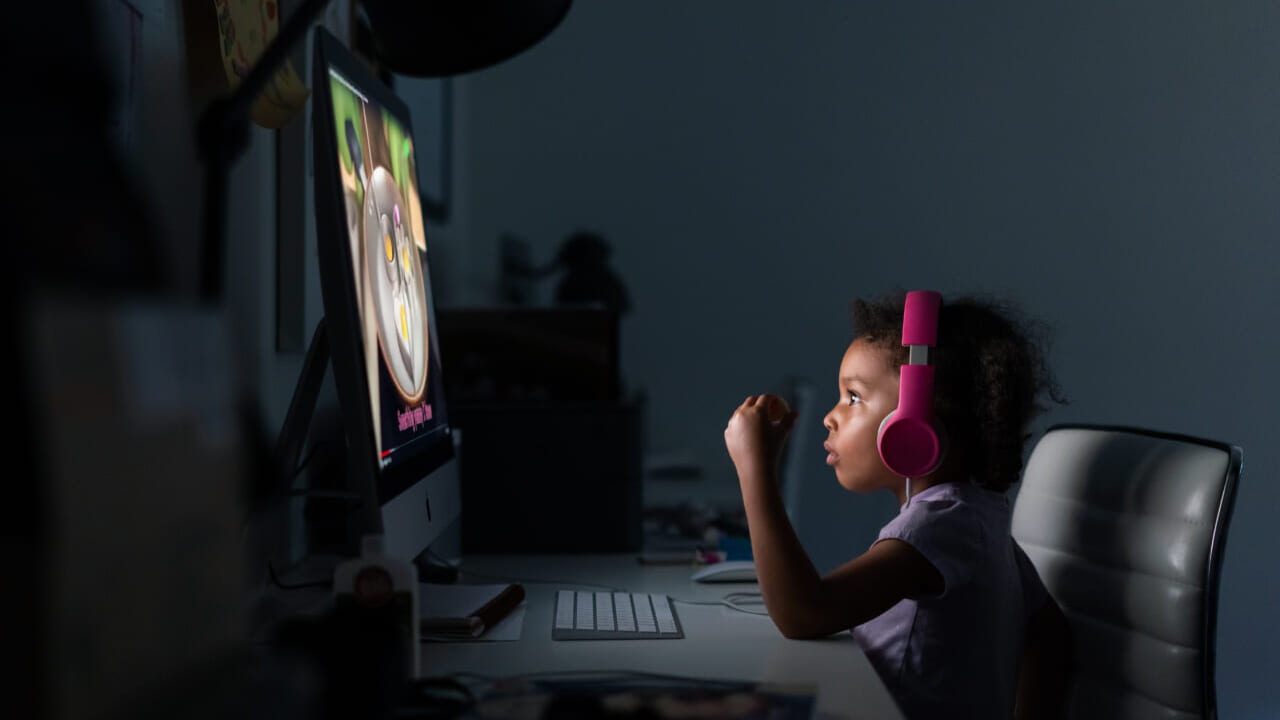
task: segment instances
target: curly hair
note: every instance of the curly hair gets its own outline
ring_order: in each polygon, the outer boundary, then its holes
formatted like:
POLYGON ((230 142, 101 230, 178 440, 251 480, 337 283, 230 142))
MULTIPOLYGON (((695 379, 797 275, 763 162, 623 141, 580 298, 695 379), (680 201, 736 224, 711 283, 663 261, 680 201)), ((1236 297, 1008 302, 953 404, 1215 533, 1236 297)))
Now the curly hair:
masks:
MULTIPOLYGON (((935 353, 934 412, 945 433, 947 450, 943 466, 949 476, 966 477, 986 489, 1003 492, 1019 480, 1023 462, 1023 449, 1031 422, 1046 409, 1042 396, 1062 405, 1066 402, 1046 361, 1046 333, 1042 325, 1024 318, 1010 303, 998 299, 969 296, 944 301, 939 311, 937 347, 935 353)), ((855 337, 886 351, 885 356, 895 373, 908 359, 908 348, 901 346, 905 293, 894 293, 870 300, 855 299, 852 310, 855 337)))

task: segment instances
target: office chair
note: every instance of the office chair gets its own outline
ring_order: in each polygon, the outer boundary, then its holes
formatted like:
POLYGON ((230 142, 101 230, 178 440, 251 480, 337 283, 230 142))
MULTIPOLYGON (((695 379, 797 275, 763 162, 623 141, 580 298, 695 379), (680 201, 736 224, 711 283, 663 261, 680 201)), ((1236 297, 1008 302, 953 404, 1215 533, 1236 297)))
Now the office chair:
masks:
POLYGON ((1242 448, 1198 438, 1127 427, 1060 424, 1049 429, 1031 451, 1014 507, 1012 531, 1069 620, 1075 646, 1075 667, 1068 717, 1092 720, 1162 718, 1216 718, 1215 649, 1218 586, 1227 530, 1242 464, 1242 448))

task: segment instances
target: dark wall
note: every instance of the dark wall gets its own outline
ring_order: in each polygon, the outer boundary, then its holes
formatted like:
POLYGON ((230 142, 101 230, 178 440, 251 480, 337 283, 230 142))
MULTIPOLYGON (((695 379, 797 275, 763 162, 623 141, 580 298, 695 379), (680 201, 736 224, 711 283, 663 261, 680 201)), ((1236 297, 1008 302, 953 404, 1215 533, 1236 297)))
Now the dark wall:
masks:
POLYGON ((460 88, 467 141, 458 150, 466 175, 468 267, 479 278, 496 269, 499 234, 519 232, 544 259, 574 227, 592 227, 609 238, 636 308, 622 328, 626 381, 649 394, 651 450, 688 453, 702 465, 706 479, 689 494, 734 492, 721 430, 737 402, 795 372, 815 379, 823 406, 801 418, 813 428, 800 514, 802 540, 823 569, 863 549, 894 508, 882 498, 853 497, 839 489, 822 465, 820 415, 835 398, 834 375, 849 336, 849 300, 897 287, 1007 295, 1054 329, 1052 360, 1071 403, 1048 414, 1043 423, 1074 421, 1135 424, 1242 444, 1246 463, 1226 558, 1220 617, 1219 695, 1222 717, 1259 717, 1280 705, 1276 569, 1269 510, 1280 498, 1271 477, 1280 457, 1272 438, 1280 330, 1276 277, 1280 182, 1280 4, 1086 1, 1055 5, 1008 3, 774 3, 721 0, 692 3, 579 3, 549 40, 513 61, 468 77, 460 88))

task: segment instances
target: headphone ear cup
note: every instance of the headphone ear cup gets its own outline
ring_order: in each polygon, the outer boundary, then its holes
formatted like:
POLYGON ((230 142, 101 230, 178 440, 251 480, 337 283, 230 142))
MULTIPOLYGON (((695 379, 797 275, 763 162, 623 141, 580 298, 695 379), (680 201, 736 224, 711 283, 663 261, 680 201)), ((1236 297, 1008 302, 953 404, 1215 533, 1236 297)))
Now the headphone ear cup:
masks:
POLYGON ((877 448, 883 456, 883 450, 880 449, 884 434, 884 430, 896 413, 896 410, 889 412, 882 420, 878 428, 877 435, 877 448))
POLYGON ((897 418, 892 417, 897 413, 890 413, 882 422, 878 431, 877 446, 882 461, 889 470, 900 476, 916 478, 932 473, 940 465, 944 452, 944 434, 934 425, 922 419, 908 415, 897 418))

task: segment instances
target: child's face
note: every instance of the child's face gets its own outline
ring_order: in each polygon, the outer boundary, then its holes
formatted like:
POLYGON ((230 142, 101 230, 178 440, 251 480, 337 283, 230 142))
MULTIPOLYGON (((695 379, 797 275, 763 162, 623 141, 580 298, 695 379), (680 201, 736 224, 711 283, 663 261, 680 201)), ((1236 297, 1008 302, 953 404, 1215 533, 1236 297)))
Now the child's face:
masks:
POLYGON ((824 447, 828 452, 827 463, 834 468, 838 482, 846 489, 858 492, 868 492, 880 488, 893 489, 903 481, 884 465, 877 450, 878 429, 885 416, 897 408, 899 396, 899 377, 890 367, 886 351, 856 339, 845 352, 838 377, 840 399, 823 420, 829 434, 824 447))

